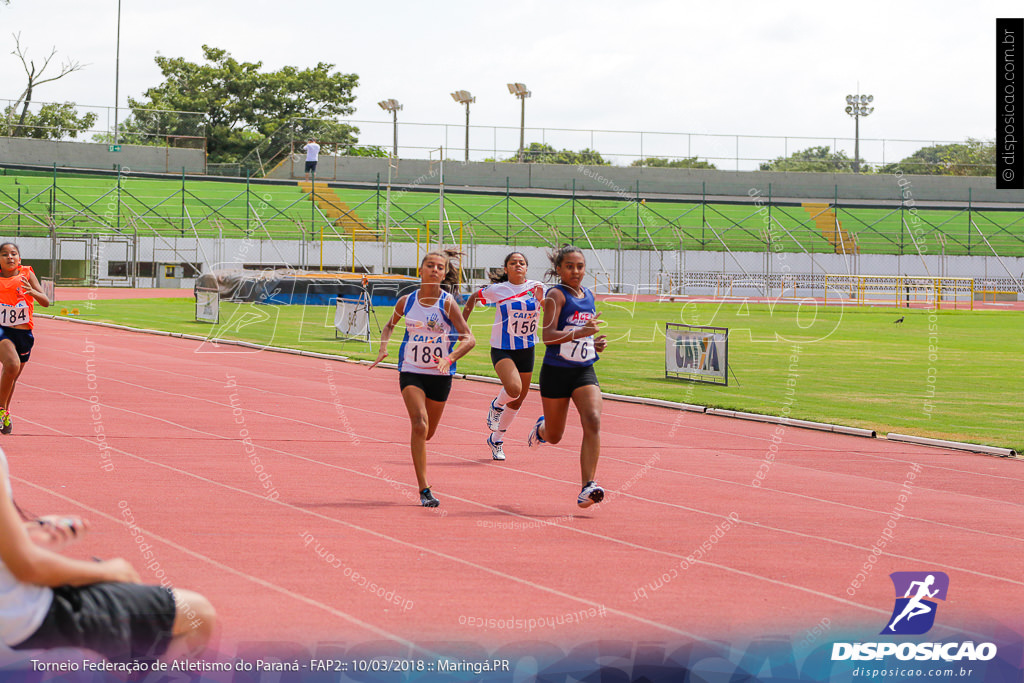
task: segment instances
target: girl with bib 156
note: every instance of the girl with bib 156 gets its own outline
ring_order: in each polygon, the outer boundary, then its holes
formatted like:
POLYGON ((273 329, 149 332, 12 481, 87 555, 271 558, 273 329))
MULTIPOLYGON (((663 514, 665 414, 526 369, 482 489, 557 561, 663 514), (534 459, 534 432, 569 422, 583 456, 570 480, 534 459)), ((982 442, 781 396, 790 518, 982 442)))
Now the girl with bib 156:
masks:
POLYGON ((447 291, 457 282, 457 272, 448 255, 440 252, 429 252, 420 264, 421 284, 417 291, 399 298, 393 314, 381 333, 379 353, 370 370, 387 357, 387 344, 398 322, 404 317, 406 321, 404 338, 400 347, 398 364, 400 389, 411 423, 410 446, 422 507, 437 507, 440 503, 433 495, 426 474, 426 442, 434 435, 445 407, 456 370, 456 361, 472 349, 475 341, 460 311, 453 295, 447 291))
POLYGON ((0 361, 2 368, 0 375, 0 434, 12 434, 13 423, 10 413, 10 407, 16 383, 28 360, 34 343, 33 328, 33 305, 35 301, 47 308, 50 304, 49 298, 45 294, 31 266, 22 266, 19 248, 11 242, 0 244, 0 361))
POLYGON ((506 256, 501 273, 491 277, 492 283, 482 288, 469 298, 463 310, 463 316, 467 321, 477 302, 495 306, 495 318, 491 334, 491 360, 502 386, 496 398, 491 401, 487 416, 487 426, 491 432, 486 440, 494 460, 505 460, 503 445, 505 432, 510 427, 529 391, 534 365, 534 352, 543 297, 543 283, 526 278, 528 263, 525 255, 520 252, 512 252, 506 256))

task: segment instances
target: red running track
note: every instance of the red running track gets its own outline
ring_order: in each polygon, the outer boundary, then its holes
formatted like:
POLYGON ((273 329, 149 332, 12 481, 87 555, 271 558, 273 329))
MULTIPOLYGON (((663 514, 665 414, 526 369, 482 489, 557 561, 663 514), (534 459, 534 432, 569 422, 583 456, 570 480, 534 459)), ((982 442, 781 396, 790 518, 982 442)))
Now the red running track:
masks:
POLYGON ((457 380, 437 437, 428 444, 429 477, 443 506, 433 511, 419 507, 407 444, 408 426, 394 370, 274 353, 44 319, 37 322, 37 345, 14 398, 15 433, 0 442, 9 456, 16 498, 29 511, 79 513, 90 519, 94 530, 74 554, 127 557, 147 581, 165 580, 206 593, 221 614, 218 643, 222 652, 246 641, 467 641, 489 646, 527 639, 569 644, 610 636, 676 642, 766 632, 800 635, 827 619, 834 634, 852 628, 882 629, 894 603, 890 571, 936 570, 950 574, 950 595, 937 620, 938 629, 975 629, 997 620, 1021 632, 1024 585, 1018 567, 1024 544, 1024 464, 1018 461, 793 428, 783 429, 775 459, 770 449, 777 426, 609 401, 604 406, 599 482, 609 491, 604 505, 577 509, 579 426, 573 414, 563 444, 528 453, 524 439, 539 412, 539 398, 531 395, 508 436, 506 463, 492 462, 485 443, 484 416, 494 385, 457 380), (874 556, 872 544, 891 531, 884 555, 874 556), (763 486, 752 483, 763 466, 763 486))

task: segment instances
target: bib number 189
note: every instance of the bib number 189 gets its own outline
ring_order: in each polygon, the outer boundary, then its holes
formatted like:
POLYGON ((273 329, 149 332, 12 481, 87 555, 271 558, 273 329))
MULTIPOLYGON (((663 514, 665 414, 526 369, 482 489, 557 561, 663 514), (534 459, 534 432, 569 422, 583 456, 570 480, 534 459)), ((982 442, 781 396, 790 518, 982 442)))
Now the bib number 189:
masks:
POLYGON ((425 368, 434 367, 443 356, 443 350, 439 344, 418 344, 410 346, 408 353, 411 357, 411 363, 416 366, 425 368))

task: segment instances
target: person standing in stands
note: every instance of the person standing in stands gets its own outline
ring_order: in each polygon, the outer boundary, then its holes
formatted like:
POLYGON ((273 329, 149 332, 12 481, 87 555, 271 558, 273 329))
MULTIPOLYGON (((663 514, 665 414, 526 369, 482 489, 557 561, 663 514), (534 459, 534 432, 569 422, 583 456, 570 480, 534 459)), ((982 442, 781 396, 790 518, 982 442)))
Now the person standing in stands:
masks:
POLYGON ((318 156, 321 148, 314 137, 310 137, 307 142, 305 148, 306 155, 305 168, 305 180, 309 181, 311 173, 315 176, 318 160, 318 156))

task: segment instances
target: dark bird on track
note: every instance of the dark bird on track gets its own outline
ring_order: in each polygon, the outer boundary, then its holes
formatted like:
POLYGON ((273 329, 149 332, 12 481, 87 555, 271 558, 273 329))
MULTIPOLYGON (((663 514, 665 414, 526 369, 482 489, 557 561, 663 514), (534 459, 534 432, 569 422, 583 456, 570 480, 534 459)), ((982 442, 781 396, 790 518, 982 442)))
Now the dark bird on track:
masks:
POLYGON ((904 323, 904 318, 906 317, 902 316, 893 322, 897 325, 904 323))

